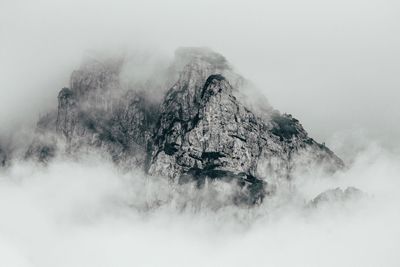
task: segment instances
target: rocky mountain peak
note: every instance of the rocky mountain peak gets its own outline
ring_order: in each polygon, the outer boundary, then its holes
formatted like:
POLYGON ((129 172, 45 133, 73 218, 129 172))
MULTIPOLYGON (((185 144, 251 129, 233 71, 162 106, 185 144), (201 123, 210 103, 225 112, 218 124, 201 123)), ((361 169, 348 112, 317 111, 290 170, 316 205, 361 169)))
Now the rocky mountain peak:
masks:
POLYGON ((220 54, 215 52, 208 48, 202 47, 180 47, 175 52, 175 65, 176 63, 179 69, 189 64, 198 65, 203 65, 208 64, 212 66, 217 69, 224 70, 232 69, 231 68, 228 62, 225 57, 220 54))
MULTIPOLYGON (((55 128, 58 135, 64 137, 70 152, 78 152, 83 148, 91 147, 108 153, 115 162, 125 167, 141 168, 150 175, 165 177, 174 183, 184 183, 194 181, 200 186, 208 180, 220 179, 236 183, 241 189, 237 199, 241 203, 253 204, 261 201, 266 194, 271 193, 280 181, 290 179, 300 169, 313 164, 327 165, 329 169, 333 171, 343 166, 342 161, 327 148, 311 139, 298 121, 290 115, 282 114, 275 110, 264 100, 254 106, 244 92, 249 89, 253 90, 248 82, 233 70, 223 56, 208 49, 200 48, 181 48, 176 51, 176 57, 171 67, 179 73, 175 82, 164 94, 160 102, 153 101, 143 88, 122 88, 118 77, 124 61, 119 60, 101 61, 92 61, 72 73, 70 88, 62 88, 57 99, 59 103, 55 128)), ((148 92, 153 92, 152 83, 148 83, 148 92)), ((36 151, 44 151, 36 147, 36 151)))
POLYGON ((82 100, 84 96, 88 96, 88 94, 93 93, 93 95, 97 95, 105 91, 112 89, 119 89, 119 74, 121 70, 123 63, 123 59, 105 59, 101 60, 94 58, 87 57, 84 61, 79 69, 72 72, 70 80, 70 89, 76 94, 78 98, 82 100))

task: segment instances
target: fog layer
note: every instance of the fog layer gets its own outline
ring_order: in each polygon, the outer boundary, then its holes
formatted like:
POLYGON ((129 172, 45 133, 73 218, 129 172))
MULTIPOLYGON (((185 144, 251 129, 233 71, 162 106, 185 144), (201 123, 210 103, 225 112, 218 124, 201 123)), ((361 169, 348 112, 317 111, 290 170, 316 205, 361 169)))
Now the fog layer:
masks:
POLYGON ((290 197, 280 195, 264 201, 261 206, 251 209, 229 205, 216 210, 207 205, 200 196, 208 193, 187 190, 186 195, 170 189, 164 179, 146 178, 139 172, 122 173, 105 160, 94 156, 88 156, 78 161, 59 158, 46 168, 27 162, 16 163, 8 171, 0 173, 0 266, 245 266, 398 266, 400 260, 397 253, 400 245, 399 180, 400 168, 398 164, 399 158, 375 146, 371 146, 358 156, 349 170, 328 178, 323 176, 299 177, 295 183, 298 192, 290 197), (356 186, 368 194, 364 197, 345 202, 329 202, 315 208, 307 207, 306 203, 323 190, 338 187, 356 186))

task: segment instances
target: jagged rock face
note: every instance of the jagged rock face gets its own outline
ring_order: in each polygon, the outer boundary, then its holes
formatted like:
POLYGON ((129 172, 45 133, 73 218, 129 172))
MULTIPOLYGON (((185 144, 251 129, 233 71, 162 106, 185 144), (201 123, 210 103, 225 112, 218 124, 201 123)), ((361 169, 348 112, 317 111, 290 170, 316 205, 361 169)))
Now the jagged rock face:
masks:
POLYGON ((119 82, 119 73, 123 64, 123 60, 119 59, 111 59, 100 61, 92 58, 86 60, 79 70, 76 70, 71 74, 70 85, 71 90, 76 94, 76 97, 82 101, 89 98, 97 98, 97 100, 101 100, 102 96, 107 96, 106 92, 112 90, 116 90, 120 87, 119 82))
POLYGON ((70 84, 70 88, 63 88, 58 95, 58 113, 56 125, 57 132, 65 136, 68 142, 73 141, 73 136, 83 137, 88 136, 92 129, 91 121, 93 117, 105 114, 108 116, 112 113, 112 107, 114 103, 115 97, 119 98, 119 89, 118 74, 122 64, 120 60, 110 60, 102 62, 92 59, 88 59, 79 70, 74 71, 71 75, 70 84))
MULTIPOLYGON (((259 202, 264 196, 273 190, 279 179, 290 179, 294 173, 316 163, 324 163, 333 171, 344 165, 329 149, 311 139, 298 121, 289 115, 281 114, 275 110, 260 96, 261 101, 254 105, 243 96, 247 82, 231 68, 224 57, 209 50, 199 49, 181 49, 176 52, 176 59, 169 71, 172 77, 178 77, 177 81, 165 94, 160 103, 153 101, 151 95, 155 90, 134 90, 123 88, 118 80, 123 60, 104 61, 90 61, 71 75, 70 88, 61 89, 58 98, 58 111, 55 123, 55 132, 66 139, 67 151, 74 152, 86 147, 95 147, 107 151, 115 161, 129 166, 142 168, 151 175, 165 176, 174 182, 181 183, 195 180, 200 186, 210 179, 221 179, 237 183, 243 190, 237 199, 241 202, 252 204, 259 202)), ((41 146, 38 141, 29 151, 39 156, 55 153, 49 146, 41 146)), ((50 115, 41 122, 47 128, 54 124, 54 115, 50 115)))
MULTIPOLYGON (((308 137, 306 132, 298 121, 289 115, 282 115, 275 111, 261 118, 249 109, 235 96, 239 88, 233 88, 222 75, 208 75, 211 68, 205 68, 205 72, 198 70, 210 63, 194 61, 185 66, 184 70, 177 83, 169 90, 161 107, 160 119, 154 139, 154 148, 149 173, 177 179, 189 173, 199 176, 215 177, 233 175, 244 177, 256 177, 264 181, 279 177, 289 178, 296 166, 294 160, 302 151, 309 151, 312 156, 306 157, 310 161, 325 161, 331 158, 335 169, 343 163, 328 149, 308 137)), ((227 68, 213 71, 227 72, 227 68)))
POLYGON ((68 149, 72 151, 87 147, 94 147, 101 148, 109 152, 113 160, 139 166, 144 166, 147 156, 147 152, 153 131, 155 109, 154 104, 146 100, 145 95, 139 92, 121 90, 118 80, 119 67, 114 61, 110 63, 105 62, 91 62, 80 70, 72 72, 70 85, 71 89, 65 88, 60 91, 58 98, 59 105, 56 125, 57 133, 66 138, 68 149))
POLYGON ((130 91, 126 95, 124 99, 119 102, 118 107, 116 107, 110 121, 111 126, 107 138, 102 138, 106 142, 108 137, 110 141, 115 141, 122 145, 126 152, 124 156, 129 157, 136 156, 136 167, 143 167, 147 164, 149 152, 151 148, 153 133, 155 124, 158 117, 158 107, 153 103, 148 101, 145 95, 135 92, 130 91))
MULTIPOLYGON (((234 104, 230 105, 228 112, 220 113, 216 106, 226 103, 217 103, 210 94, 211 86, 216 90, 221 89, 222 101, 229 98, 234 99, 233 93, 235 89, 221 76, 212 76, 216 74, 223 74, 232 78, 237 84, 240 77, 233 72, 223 57, 213 52, 198 50, 182 50, 177 51, 178 61, 186 62, 177 82, 167 93, 164 101, 161 105, 159 122, 156 128, 154 143, 153 157, 149 173, 154 174, 165 175, 171 178, 176 178, 192 168, 203 168, 202 165, 210 166, 204 153, 219 151, 213 149, 221 139, 217 134, 208 134, 211 136, 205 136, 198 134, 202 128, 208 113, 213 114, 214 118, 207 121, 210 125, 204 126, 217 133, 222 130, 220 123, 225 121, 239 111, 234 104), (221 88, 216 89, 220 84, 214 85, 214 79, 222 81, 221 88), (204 143, 206 137, 208 141, 204 143), (187 153, 188 149, 192 152, 187 153), (208 108, 208 112, 204 110, 208 108)), ((220 151, 213 156, 222 155, 216 158, 222 159, 224 151, 220 151)), ((238 155, 231 154, 232 150, 224 152, 236 159, 238 155)), ((231 164, 233 169, 240 172, 237 168, 240 164, 231 164)), ((243 157, 242 162, 248 159, 243 157)))
POLYGON ((69 142, 74 134, 75 127, 77 123, 78 115, 77 100, 75 92, 68 88, 63 88, 60 92, 58 96, 58 114, 56 124, 56 129, 58 133, 62 134, 66 137, 69 142))
POLYGON ((258 116, 248 108, 235 96, 240 88, 234 87, 221 75, 215 73, 226 73, 233 76, 229 68, 212 68, 208 60, 196 58, 185 67, 177 82, 167 93, 164 101, 161 106, 160 118, 156 130, 151 163, 149 169, 149 174, 165 176, 177 181, 188 181, 188 177, 194 177, 198 181, 202 181, 206 178, 214 179, 219 178, 233 177, 239 181, 246 182, 255 195, 261 195, 275 187, 265 187, 267 181, 275 183, 282 178, 291 178, 292 173, 313 163, 331 161, 327 165, 334 169, 342 166, 342 162, 330 150, 311 139, 298 121, 289 115, 283 115, 266 107, 271 113, 258 116), (308 160, 307 164, 298 160, 304 158, 308 160), (263 190, 259 191, 262 186, 263 190))
MULTIPOLYGON (((188 106, 190 110, 186 112, 183 106, 177 113, 171 115, 167 113, 162 114, 160 119, 161 123, 156 138, 156 142, 159 140, 149 172, 153 174, 158 174, 178 179, 184 173, 196 170, 213 171, 215 176, 219 170, 236 174, 241 173, 255 174, 256 166, 256 160, 261 150, 259 145, 261 128, 266 126, 257 122, 255 116, 237 101, 232 94, 233 88, 222 75, 211 75, 197 93, 199 97, 194 99, 195 102, 188 106), (191 114, 192 118, 188 119, 186 114, 191 114)), ((175 95, 172 99, 174 106, 179 106, 181 98, 175 95)))
POLYGON ((49 139, 51 140, 43 140, 43 138, 36 138, 29 147, 25 154, 25 159, 32 158, 34 158, 40 162, 45 163, 47 163, 55 156, 56 152, 55 140, 49 139))

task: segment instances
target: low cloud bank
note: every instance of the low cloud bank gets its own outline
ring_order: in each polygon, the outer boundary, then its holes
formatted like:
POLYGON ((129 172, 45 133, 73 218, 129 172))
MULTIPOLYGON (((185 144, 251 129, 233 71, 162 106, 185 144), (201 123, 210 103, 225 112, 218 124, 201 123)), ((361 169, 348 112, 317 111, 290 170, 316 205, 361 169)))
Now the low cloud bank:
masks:
POLYGON ((150 178, 137 171, 123 173, 105 159, 92 155, 78 160, 59 158, 46 167, 30 162, 15 163, 0 174, 0 266, 7 266, 334 266, 398 266, 400 259, 397 252, 400 246, 399 179, 400 174, 399 157, 373 145, 364 149, 354 160, 348 169, 329 178, 318 175, 299 176, 292 185, 295 193, 289 197, 283 193, 266 200, 261 206, 252 209, 230 205, 214 205, 225 202, 225 192, 231 190, 228 185, 220 184, 198 192, 189 186, 184 188, 172 188, 165 179, 150 178), (329 202, 315 208, 307 207, 307 202, 326 189, 355 186, 367 193, 365 197, 342 202, 329 202))

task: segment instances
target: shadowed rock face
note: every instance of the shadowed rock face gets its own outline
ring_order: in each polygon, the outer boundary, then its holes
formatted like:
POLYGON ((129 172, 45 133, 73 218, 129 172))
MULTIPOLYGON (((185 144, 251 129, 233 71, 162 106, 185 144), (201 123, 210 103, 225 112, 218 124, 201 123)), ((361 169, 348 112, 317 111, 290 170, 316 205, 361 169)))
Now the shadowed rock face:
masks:
POLYGON ((67 88, 62 89, 58 96, 58 114, 56 122, 56 130, 57 134, 65 137, 68 152, 76 152, 83 148, 93 147, 106 150, 115 162, 125 165, 144 166, 146 161, 157 113, 157 106, 146 99, 145 93, 141 91, 123 90, 118 81, 118 75, 123 61, 99 62, 90 61, 79 70, 74 72, 71 77, 71 89, 67 88))
POLYGON ((7 155, 5 151, 4 152, 0 146, 0 167, 2 167, 6 166, 7 160, 7 155))
MULTIPOLYGON (((45 128, 65 138, 68 152, 76 152, 83 148, 94 147, 107 151, 116 162, 125 166, 142 168, 150 175, 164 176, 177 183, 184 183, 195 180, 200 187, 208 180, 218 179, 234 182, 243 188, 242 194, 237 197, 238 202, 252 204, 259 202, 267 194, 273 191, 271 184, 276 184, 279 179, 290 179, 293 173, 313 164, 322 164, 332 171, 344 166, 342 161, 327 148, 311 139, 298 121, 289 115, 279 113, 263 100, 254 105, 250 103, 243 93, 250 87, 246 80, 233 71, 224 57, 207 49, 185 49, 176 51, 176 59, 172 66, 178 77, 175 83, 165 94, 160 103, 154 102, 144 89, 138 90, 122 87, 119 82, 118 75, 124 61, 118 60, 100 62, 93 60, 83 65, 80 70, 74 71, 71 77, 70 88, 63 88, 59 93, 57 118, 54 123, 47 123, 45 128)), ((31 151, 43 151, 37 147, 31 151)), ((54 154, 55 150, 47 150, 54 154)))
MULTIPOLYGON (((262 136, 266 130, 266 125, 258 122, 256 116, 239 103, 232 93, 234 89, 222 75, 211 75, 199 89, 199 98, 194 100, 193 105, 188 105, 189 111, 183 107, 176 113, 172 115, 168 112, 162 114, 160 119, 161 123, 158 129, 152 163, 149 170, 150 173, 176 178, 193 169, 212 171, 225 171, 236 174, 241 173, 256 176, 257 159, 262 150, 263 141, 262 136)), ((181 100, 178 94, 172 99, 175 103, 171 106, 178 107, 181 100)))
POLYGON ((58 96, 58 111, 56 128, 57 132, 65 136, 70 142, 74 133, 75 127, 77 123, 78 117, 77 96, 75 92, 68 88, 63 88, 60 92, 58 96))

